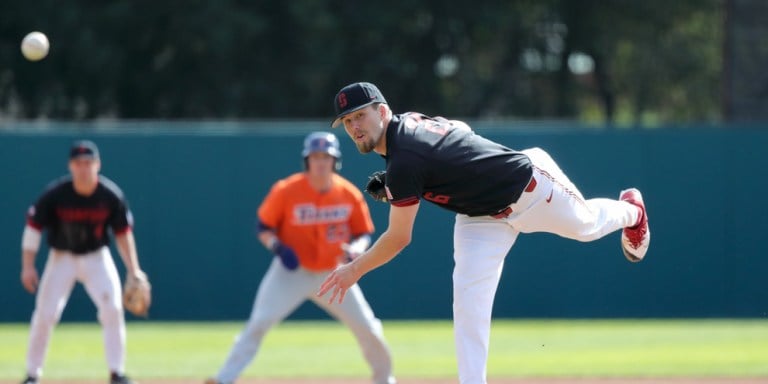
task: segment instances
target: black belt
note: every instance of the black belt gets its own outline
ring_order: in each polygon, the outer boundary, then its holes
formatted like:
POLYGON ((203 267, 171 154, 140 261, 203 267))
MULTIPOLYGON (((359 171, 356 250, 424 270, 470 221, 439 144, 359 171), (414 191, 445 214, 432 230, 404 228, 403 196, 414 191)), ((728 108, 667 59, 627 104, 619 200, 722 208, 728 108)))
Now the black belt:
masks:
MULTIPOLYGON (((512 207, 508 206, 507 207, 490 216, 496 219, 502 219, 507 217, 513 213, 512 207)), ((525 192, 529 193, 536 189, 537 183, 536 179, 532 176, 524 191, 525 192)))

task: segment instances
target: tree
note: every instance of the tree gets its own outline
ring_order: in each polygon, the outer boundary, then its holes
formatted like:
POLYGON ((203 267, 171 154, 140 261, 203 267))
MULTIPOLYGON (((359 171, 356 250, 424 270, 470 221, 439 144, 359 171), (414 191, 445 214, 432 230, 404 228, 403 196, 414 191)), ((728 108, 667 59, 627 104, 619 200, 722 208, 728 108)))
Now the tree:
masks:
POLYGON ((95 119, 100 118, 181 119, 212 118, 328 118, 332 113, 331 100, 337 89, 350 82, 364 80, 378 83, 396 110, 417 109, 428 113, 477 118, 530 117, 578 118, 599 105, 605 122, 612 123, 629 112, 636 124, 651 121, 704 120, 717 119, 721 45, 720 0, 681 0, 676 2, 616 0, 493 0, 445 4, 436 0, 394 1, 382 4, 324 0, 206 1, 198 0, 161 2, 118 0, 107 2, 76 0, 63 7, 51 0, 33 3, 17 1, 0 2, 0 117, 23 118, 95 119), (22 35, 37 28, 50 36, 52 46, 50 56, 38 63, 25 62, 17 50, 22 35), (589 72, 577 73, 571 68, 574 57, 593 62, 589 72))

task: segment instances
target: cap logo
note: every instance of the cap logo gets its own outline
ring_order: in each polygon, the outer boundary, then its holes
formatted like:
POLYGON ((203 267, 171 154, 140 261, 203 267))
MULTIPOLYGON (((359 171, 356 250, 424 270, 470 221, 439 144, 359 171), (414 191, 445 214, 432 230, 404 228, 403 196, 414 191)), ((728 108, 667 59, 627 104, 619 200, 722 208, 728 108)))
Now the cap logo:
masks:
POLYGON ((335 127, 343 123, 342 118, 354 112, 378 102, 379 103, 387 104, 383 96, 376 86, 370 83, 362 82, 358 82, 346 86, 337 93, 334 99, 334 108, 336 115, 331 127, 335 127))

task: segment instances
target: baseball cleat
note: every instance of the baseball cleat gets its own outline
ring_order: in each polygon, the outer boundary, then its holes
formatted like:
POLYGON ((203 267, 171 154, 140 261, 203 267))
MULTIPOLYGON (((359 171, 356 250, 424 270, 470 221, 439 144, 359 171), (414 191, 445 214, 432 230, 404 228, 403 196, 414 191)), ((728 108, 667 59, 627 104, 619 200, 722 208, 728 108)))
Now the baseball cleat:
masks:
POLYGON ((37 378, 32 376, 28 376, 20 383, 23 384, 38 384, 39 382, 37 378))
POLYGON ((640 191, 634 188, 630 188, 621 192, 619 199, 630 203, 638 207, 641 215, 636 224, 631 227, 625 227, 622 232, 621 243, 623 252, 626 258, 631 262, 639 262, 644 258, 649 246, 650 240, 650 233, 646 209, 640 191))
POLYGON ((126 376, 124 375, 119 374, 112 372, 110 378, 110 384, 138 384, 126 376))
POLYGON ((205 380, 204 384, 222 384, 217 379, 213 378, 209 378, 205 380))

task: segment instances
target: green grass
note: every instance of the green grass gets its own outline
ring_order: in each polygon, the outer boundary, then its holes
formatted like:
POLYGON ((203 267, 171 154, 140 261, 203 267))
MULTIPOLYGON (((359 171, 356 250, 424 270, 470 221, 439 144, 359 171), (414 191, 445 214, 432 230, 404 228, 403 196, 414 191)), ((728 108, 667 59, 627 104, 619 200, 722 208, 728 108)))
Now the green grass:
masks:
MULTIPOLYGON (((768 377, 768 320, 496 320, 493 325, 488 372, 490 377, 768 377)), ((243 326, 242 322, 188 323, 172 323, 133 321, 128 323, 128 371, 138 378, 203 378, 214 374, 225 358, 235 336, 243 326)), ((351 333, 337 322, 285 322, 267 335, 259 355, 244 373, 244 377, 311 377, 366 378, 369 373, 351 333)), ((451 322, 414 321, 408 322, 385 321, 385 332, 393 353, 396 375, 403 378, 455 377, 456 372, 451 322)), ((56 327, 46 365, 46 378, 83 379, 103 378, 105 369, 100 331, 96 323, 78 324, 67 323, 56 327)), ((0 324, 0 380, 13 380, 23 376, 28 328, 28 324, 0 324)))

